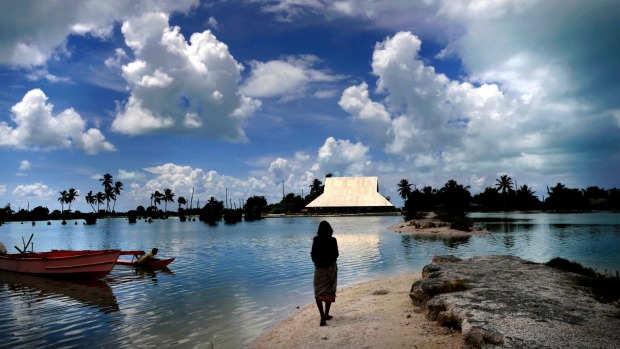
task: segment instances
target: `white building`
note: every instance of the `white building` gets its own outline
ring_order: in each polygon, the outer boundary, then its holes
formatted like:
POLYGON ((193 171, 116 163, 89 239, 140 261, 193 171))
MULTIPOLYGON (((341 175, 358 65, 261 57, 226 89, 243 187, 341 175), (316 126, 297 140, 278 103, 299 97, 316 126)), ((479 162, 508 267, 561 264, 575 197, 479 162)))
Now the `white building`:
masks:
POLYGON ((378 177, 329 177, 325 179, 324 192, 305 207, 310 211, 345 212, 387 212, 394 211, 395 207, 384 197, 379 192, 378 181, 378 177))

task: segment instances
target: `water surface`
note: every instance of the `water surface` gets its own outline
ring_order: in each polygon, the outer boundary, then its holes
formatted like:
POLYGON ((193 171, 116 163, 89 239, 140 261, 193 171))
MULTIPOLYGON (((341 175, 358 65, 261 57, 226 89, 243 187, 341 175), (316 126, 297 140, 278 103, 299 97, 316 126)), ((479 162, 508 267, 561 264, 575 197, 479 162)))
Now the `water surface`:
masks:
MULTIPOLYGON (((313 236, 322 217, 295 217, 267 219, 230 225, 209 226, 199 222, 180 222, 175 219, 157 220, 152 223, 141 222, 131 225, 124 219, 102 219, 93 226, 70 223, 64 226, 54 221, 51 226, 40 223, 33 227, 29 224, 7 223, 0 227, 0 239, 8 246, 21 245, 21 238, 34 233, 35 250, 64 249, 97 249, 114 248, 147 250, 158 246, 161 257, 178 257, 168 270, 145 271, 117 265, 106 278, 89 282, 70 282, 31 277, 0 271, 0 336, 3 346, 15 348, 72 348, 94 343, 101 347, 132 348, 170 347, 193 348, 236 348, 248 346, 270 327, 312 301, 312 266, 309 254, 313 236)), ((509 254, 540 262, 561 256, 600 270, 620 270, 620 215, 609 213, 576 215, 516 214, 472 214, 478 221, 477 225, 486 225, 494 231, 490 235, 451 240, 418 238, 388 231, 387 227, 402 220, 402 217, 329 217, 339 244, 339 288, 379 277, 418 272, 437 254, 453 254, 463 258, 486 254, 509 254)))

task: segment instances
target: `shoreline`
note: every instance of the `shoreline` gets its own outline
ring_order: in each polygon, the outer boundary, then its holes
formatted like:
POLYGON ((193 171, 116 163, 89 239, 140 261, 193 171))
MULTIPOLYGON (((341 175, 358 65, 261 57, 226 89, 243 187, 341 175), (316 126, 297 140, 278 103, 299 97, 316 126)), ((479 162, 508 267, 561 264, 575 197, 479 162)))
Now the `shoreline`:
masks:
POLYGON ((254 349, 273 348, 324 348, 375 347, 394 348, 398 347, 439 349, 444 348, 460 348, 465 346, 460 332, 441 326, 435 321, 427 320, 421 308, 413 304, 409 292, 414 281, 422 279, 421 273, 412 273, 368 281, 338 290, 336 301, 332 306, 330 313, 333 317, 324 328, 319 326, 320 318, 315 303, 309 303, 288 318, 274 326, 251 345, 254 349))
POLYGON ((492 233, 485 229, 479 230, 473 229, 470 231, 464 231, 450 228, 449 223, 436 219, 436 214, 431 212, 424 218, 400 222, 392 225, 387 228, 388 230, 400 233, 404 233, 422 237, 457 238, 464 238, 479 235, 487 235, 492 233))

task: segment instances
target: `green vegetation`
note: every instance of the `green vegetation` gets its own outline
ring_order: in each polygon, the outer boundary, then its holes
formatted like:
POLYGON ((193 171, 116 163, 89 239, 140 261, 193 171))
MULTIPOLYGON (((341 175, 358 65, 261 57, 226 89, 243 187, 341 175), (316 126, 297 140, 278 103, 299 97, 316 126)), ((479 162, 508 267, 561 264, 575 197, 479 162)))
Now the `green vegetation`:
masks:
POLYGON ((458 184, 453 180, 449 180, 443 188, 437 189, 427 186, 420 190, 414 185, 413 191, 408 179, 402 179, 397 185, 398 192, 405 202, 404 209, 407 220, 412 219, 416 212, 427 211, 451 211, 450 204, 460 208, 455 212, 480 211, 540 211, 567 212, 597 210, 620 210, 620 189, 614 188, 607 190, 594 186, 583 189, 568 188, 561 182, 552 187, 547 187, 543 202, 538 198, 535 191, 527 185, 516 186, 516 181, 507 175, 503 175, 496 180, 496 184, 485 188, 483 192, 472 196, 468 192, 469 187, 457 188, 458 184), (445 201, 445 193, 455 194, 455 190, 462 190, 461 196, 457 196, 457 200, 467 200, 467 202, 458 202, 453 204, 445 201))
POLYGON ((556 257, 545 263, 548 266, 556 269, 578 274, 571 279, 577 285, 585 288, 597 299, 604 302, 616 302, 620 300, 620 276, 617 270, 615 276, 607 273, 604 274, 598 273, 594 270, 583 266, 579 263, 556 257))

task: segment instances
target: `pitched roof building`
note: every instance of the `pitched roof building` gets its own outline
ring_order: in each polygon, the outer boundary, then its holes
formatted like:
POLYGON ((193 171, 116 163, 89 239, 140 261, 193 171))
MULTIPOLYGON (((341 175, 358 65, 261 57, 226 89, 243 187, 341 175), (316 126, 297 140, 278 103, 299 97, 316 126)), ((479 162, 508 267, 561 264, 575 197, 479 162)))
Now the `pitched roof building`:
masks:
POLYGON ((394 211, 395 207, 384 197, 378 191, 378 177, 329 177, 325 179, 324 192, 305 207, 311 211, 330 211, 363 212, 381 212, 394 211))

